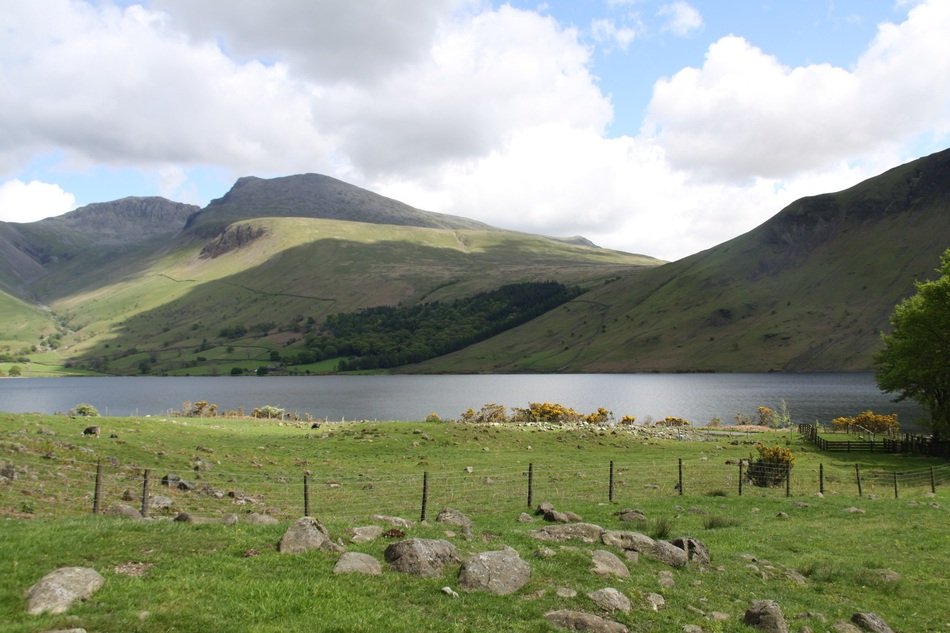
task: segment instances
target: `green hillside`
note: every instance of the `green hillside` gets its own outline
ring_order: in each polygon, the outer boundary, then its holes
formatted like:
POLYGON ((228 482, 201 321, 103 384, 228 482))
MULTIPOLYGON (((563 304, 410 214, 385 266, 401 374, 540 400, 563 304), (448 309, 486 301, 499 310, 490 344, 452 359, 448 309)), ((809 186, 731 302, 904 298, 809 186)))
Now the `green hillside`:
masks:
POLYGON ((817 196, 797 201, 755 230, 709 250, 658 268, 634 271, 606 287, 597 288, 529 324, 462 351, 412 368, 419 371, 452 372, 484 371, 601 372, 646 371, 772 371, 868 370, 894 304, 913 292, 913 280, 931 277, 941 254, 950 244, 950 150, 893 169, 840 193, 817 196))

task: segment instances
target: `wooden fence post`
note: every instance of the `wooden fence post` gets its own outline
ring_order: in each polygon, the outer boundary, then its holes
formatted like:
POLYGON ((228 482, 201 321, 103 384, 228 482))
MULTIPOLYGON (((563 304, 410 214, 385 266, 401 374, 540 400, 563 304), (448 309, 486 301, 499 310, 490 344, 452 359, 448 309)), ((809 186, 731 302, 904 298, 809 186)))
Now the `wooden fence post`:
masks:
POLYGON ((824 472, 823 463, 819 463, 819 493, 823 495, 825 491, 824 488, 824 472))
POLYGON ((935 477, 934 468, 932 465, 930 468, 930 478, 931 490, 932 494, 935 494, 936 492, 935 477))
POLYGON ((608 501, 612 504, 614 497, 614 461, 610 459, 609 468, 609 476, 608 497, 608 501))
POLYGON ((785 473, 786 493, 786 497, 791 497, 790 490, 790 477, 791 465, 786 463, 785 468, 785 473))
POLYGON ((530 509, 532 507, 533 497, 533 463, 529 463, 528 468, 527 496, 527 505, 530 509))
POLYGON ((678 458, 678 484, 679 494, 681 497, 684 493, 683 476, 683 465, 682 458, 678 458))
POLYGON ((310 491, 309 482, 310 478, 309 474, 305 474, 303 479, 304 499, 304 516, 311 517, 310 510, 310 491))
POLYGON ((423 481, 423 491, 422 496, 421 515, 420 522, 426 521, 427 516, 428 494, 429 490, 428 483, 428 472, 424 472, 423 481))
POLYGON ((893 479, 894 497, 896 500, 898 497, 898 473, 894 471, 893 475, 893 479))
POLYGON ((739 472, 738 485, 738 494, 741 498, 743 490, 743 477, 744 479, 743 468, 744 462, 740 458, 738 468, 739 472))
POLYGON ((862 485, 860 471, 859 464, 855 464, 856 479, 859 497, 863 497, 862 490, 862 485))
POLYGON ((141 514, 143 518, 147 518, 149 515, 149 486, 150 470, 145 468, 143 475, 142 499, 141 510, 141 514))
POLYGON ((100 458, 97 462, 94 490, 93 509, 93 514, 98 515, 100 512, 100 507, 102 495, 102 463, 100 458))

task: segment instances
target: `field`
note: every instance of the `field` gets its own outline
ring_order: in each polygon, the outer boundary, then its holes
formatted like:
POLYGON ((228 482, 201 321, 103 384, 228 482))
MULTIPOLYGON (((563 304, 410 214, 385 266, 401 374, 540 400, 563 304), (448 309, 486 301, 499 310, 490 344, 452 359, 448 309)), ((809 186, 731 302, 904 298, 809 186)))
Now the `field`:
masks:
POLYGON ((950 631, 950 609, 946 606, 950 467, 947 462, 880 454, 820 454, 789 431, 757 434, 670 429, 464 425, 444 422, 347 424, 211 418, 88 418, 0 414, 0 465, 15 478, 0 478, 1 559, 9 562, 0 584, 0 630, 20 632, 82 627, 90 631, 554 631, 542 615, 563 608, 599 613, 586 593, 609 586, 620 589, 635 605, 629 614, 599 612, 637 631, 680 631, 689 623, 708 631, 752 631, 740 622, 753 599, 777 599, 793 630, 825 631, 859 611, 875 611, 897 631, 950 631), (386 569, 380 577, 332 574, 338 553, 279 554, 275 545, 292 520, 303 515, 305 504, 349 550, 366 552, 381 560, 390 538, 352 545, 347 528, 381 523, 373 515, 396 515, 413 521, 406 537, 449 538, 462 555, 512 546, 532 567, 531 582, 511 596, 461 592, 455 599, 439 591, 444 585, 458 590, 457 565, 438 578, 417 578, 386 569), (644 558, 630 565, 630 579, 608 579, 591 574, 591 550, 612 548, 575 541, 551 545, 528 534, 545 524, 539 517, 520 523, 517 518, 544 500, 605 528, 633 530, 665 538, 689 535, 708 545, 712 563, 675 568, 644 558), (63 615, 27 616, 23 592, 47 572, 64 565, 93 566, 107 579, 103 589, 63 615), (738 461, 755 453, 755 442, 788 446, 797 458, 787 487, 738 489, 738 461), (170 509, 151 509, 147 522, 109 515, 120 504, 139 508, 147 469, 149 494, 170 499, 170 509), (459 509, 474 521, 471 540, 434 518, 444 506, 459 509), (622 524, 615 513, 624 508, 641 509, 647 520, 622 524), (161 485, 167 474, 176 474, 194 486, 189 492, 161 485), (655 592, 666 599, 658 612, 647 606, 646 595, 655 592), (279 523, 262 526, 251 521, 260 514, 275 517, 279 523), (100 426, 100 437, 81 435, 88 423, 100 426), (672 572, 673 587, 660 587, 662 572, 672 572), (855 463, 862 473, 862 497, 857 496, 855 463), (99 466, 99 515, 93 515, 99 466), (553 558, 536 557, 541 547, 551 547, 553 558), (194 522, 169 520, 186 511, 194 522), (559 597, 558 588, 576 591, 575 597, 559 597), (229 526, 222 520, 233 514, 240 522, 229 526), (822 471, 825 495, 817 495, 822 471))

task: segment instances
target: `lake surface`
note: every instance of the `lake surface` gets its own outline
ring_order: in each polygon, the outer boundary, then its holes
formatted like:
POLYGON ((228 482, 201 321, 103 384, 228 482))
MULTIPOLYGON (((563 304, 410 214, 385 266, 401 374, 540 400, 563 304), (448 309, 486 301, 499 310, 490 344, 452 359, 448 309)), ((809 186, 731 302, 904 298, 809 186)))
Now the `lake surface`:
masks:
POLYGON ((604 406, 618 417, 634 415, 640 423, 676 415, 702 426, 715 417, 732 424, 739 412, 753 417, 758 405, 779 409, 784 399, 794 422, 829 421, 835 417, 856 414, 868 408, 880 413, 898 413, 903 429, 912 430, 915 421, 923 417, 923 409, 910 402, 894 403, 891 396, 878 391, 871 373, 773 374, 651 374, 364 376, 277 377, 117 377, 0 379, 0 412, 66 412, 78 403, 91 403, 104 415, 163 415, 182 408, 183 403, 204 400, 218 404, 221 409, 251 409, 268 404, 321 419, 340 420, 421 420, 433 412, 444 418, 456 418, 468 408, 478 409, 485 403, 498 403, 510 407, 527 407, 530 402, 557 402, 586 414, 604 406))

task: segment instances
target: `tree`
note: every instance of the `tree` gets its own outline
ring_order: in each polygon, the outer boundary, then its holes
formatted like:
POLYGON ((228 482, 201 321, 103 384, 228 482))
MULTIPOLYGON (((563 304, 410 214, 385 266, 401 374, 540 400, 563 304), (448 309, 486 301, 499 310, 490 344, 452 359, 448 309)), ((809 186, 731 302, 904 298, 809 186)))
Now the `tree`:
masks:
POLYGON ((941 265, 936 271, 941 275, 935 280, 915 283, 917 293, 896 305, 890 320, 892 332, 883 336, 884 347, 875 356, 877 385, 884 391, 898 394, 897 400, 911 399, 917 401, 929 411, 933 433, 940 436, 950 431, 950 248, 942 254, 941 265))
POLYGON ((9 377, 18 377, 22 376, 22 370, 18 365, 14 365, 9 368, 8 373, 9 377))

